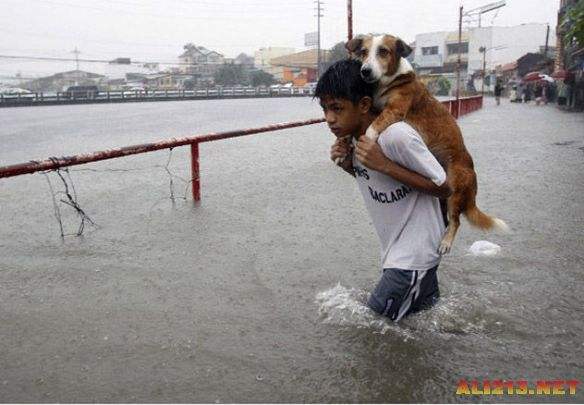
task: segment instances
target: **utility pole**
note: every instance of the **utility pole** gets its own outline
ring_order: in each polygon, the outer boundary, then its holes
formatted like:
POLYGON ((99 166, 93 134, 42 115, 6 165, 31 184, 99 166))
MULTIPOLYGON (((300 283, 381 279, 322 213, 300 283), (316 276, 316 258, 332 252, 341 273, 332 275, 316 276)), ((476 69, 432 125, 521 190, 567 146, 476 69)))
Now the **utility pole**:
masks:
POLYGON ((353 17, 352 0, 347 0, 347 8, 348 28, 348 41, 350 41, 353 37, 353 17))
POLYGON ((456 94, 457 106, 460 96, 460 73, 461 65, 462 31, 463 6, 460 6, 459 11, 459 21, 458 44, 458 52, 456 72, 456 94))
POLYGON ((321 72, 321 36, 320 19, 324 15, 320 13, 323 11, 321 5, 325 3, 320 0, 314 0, 316 7, 315 12, 316 10, 317 24, 317 79, 320 78, 321 72))
POLYGON ((479 48, 479 52, 482 52, 483 54, 483 63, 482 76, 481 95, 484 96, 484 91, 486 75, 486 47, 483 46, 479 48))
POLYGON ((79 62, 78 57, 81 52, 75 46, 75 48, 71 53, 75 54, 76 64, 76 70, 79 70, 79 62))
POLYGON ((547 27, 546 40, 545 44, 544 53, 544 57, 547 58, 548 56, 548 49, 549 41, 550 27, 548 22, 547 27))

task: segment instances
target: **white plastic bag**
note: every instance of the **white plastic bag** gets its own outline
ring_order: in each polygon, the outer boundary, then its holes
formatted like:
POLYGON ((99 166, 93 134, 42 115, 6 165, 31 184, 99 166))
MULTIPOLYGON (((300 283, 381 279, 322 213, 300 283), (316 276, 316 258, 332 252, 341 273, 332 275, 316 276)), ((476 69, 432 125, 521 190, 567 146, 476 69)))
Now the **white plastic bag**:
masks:
POLYGON ((491 242, 483 240, 479 240, 481 241, 476 241, 470 246, 469 251, 472 255, 482 257, 494 256, 498 254, 502 250, 500 246, 491 242))

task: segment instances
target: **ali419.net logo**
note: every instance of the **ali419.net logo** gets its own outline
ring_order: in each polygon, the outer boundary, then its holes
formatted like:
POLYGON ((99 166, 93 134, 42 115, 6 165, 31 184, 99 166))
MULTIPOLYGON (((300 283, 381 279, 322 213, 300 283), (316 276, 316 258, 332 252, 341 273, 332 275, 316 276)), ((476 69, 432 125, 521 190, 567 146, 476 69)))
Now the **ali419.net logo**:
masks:
POLYGON ((580 383, 580 380, 538 380, 534 382, 525 380, 471 380, 461 379, 458 384, 456 391, 456 395, 554 395, 558 396, 563 395, 575 395, 577 388, 580 383))

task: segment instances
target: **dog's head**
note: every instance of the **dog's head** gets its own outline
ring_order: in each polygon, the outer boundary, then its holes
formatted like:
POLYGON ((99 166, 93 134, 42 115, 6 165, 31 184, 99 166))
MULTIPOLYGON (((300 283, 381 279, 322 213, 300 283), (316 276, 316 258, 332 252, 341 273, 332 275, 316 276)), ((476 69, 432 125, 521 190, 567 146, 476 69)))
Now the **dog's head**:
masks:
POLYGON ((398 71, 402 57, 404 58, 411 54, 412 50, 404 41, 396 37, 389 35, 360 35, 347 42, 346 47, 351 57, 362 61, 361 75, 364 80, 370 83, 378 81, 384 76, 392 76, 398 71))

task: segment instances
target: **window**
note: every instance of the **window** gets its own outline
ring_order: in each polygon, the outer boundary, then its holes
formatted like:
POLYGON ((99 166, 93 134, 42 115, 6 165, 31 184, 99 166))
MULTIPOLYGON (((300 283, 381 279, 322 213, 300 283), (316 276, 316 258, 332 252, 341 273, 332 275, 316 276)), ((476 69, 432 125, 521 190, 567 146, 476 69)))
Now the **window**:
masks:
POLYGON ((438 54, 438 46, 433 46, 431 47, 422 47, 422 54, 425 55, 434 55, 438 54))
MULTIPOLYGON (((448 54, 457 54, 458 52, 458 43, 454 43, 452 44, 448 44, 447 47, 448 54)), ((468 53, 468 42, 464 43, 461 43, 461 52, 459 53, 468 53)))

